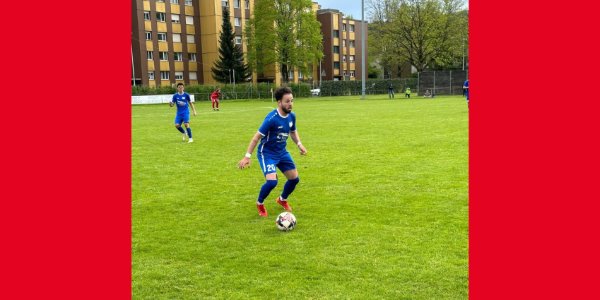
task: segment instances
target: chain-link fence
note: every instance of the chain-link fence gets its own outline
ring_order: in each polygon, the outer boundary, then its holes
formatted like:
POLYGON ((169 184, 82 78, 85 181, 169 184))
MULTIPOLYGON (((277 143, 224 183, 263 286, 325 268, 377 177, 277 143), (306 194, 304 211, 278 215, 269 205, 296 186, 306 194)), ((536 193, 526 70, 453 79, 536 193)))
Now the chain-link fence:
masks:
MULTIPOLYGON (((409 87, 414 96, 422 96, 426 94, 434 95, 463 95, 463 85, 468 75, 468 71, 454 70, 445 71, 427 71, 418 73, 418 77, 390 79, 367 79, 365 86, 365 95, 388 94, 391 85, 396 95, 402 95, 409 87)), ((335 96, 362 95, 362 80, 344 80, 342 81, 322 81, 318 93, 310 90, 317 87, 314 83, 289 84, 293 91, 295 97, 328 96, 335 96)), ((235 85, 227 84, 218 85, 222 92, 221 100, 250 99, 272 99, 272 93, 277 87, 270 83, 261 83, 254 85, 250 83, 244 83, 235 85)), ((210 101, 210 94, 216 89, 217 85, 188 85, 185 90, 189 93, 194 95, 196 101, 210 101)), ((172 94, 176 92, 175 85, 154 88, 138 86, 132 88, 132 95, 172 94)))
POLYGON ((446 71, 427 71, 419 73, 417 90, 420 96, 421 95, 425 94, 428 89, 432 95, 463 95, 463 85, 468 75, 468 71, 456 70, 448 70, 446 71))
MULTIPOLYGON (((463 95, 463 83, 467 78, 467 71, 455 70, 449 70, 445 71, 428 71, 417 74, 417 77, 389 79, 367 79, 365 86, 365 94, 369 95, 382 94, 388 94, 391 85, 396 95, 404 94, 407 88, 410 88, 413 95, 421 96, 428 94, 432 96, 439 95, 463 95)), ((362 95, 362 81, 356 80, 354 81, 323 81, 320 88, 320 92, 319 96, 333 96, 356 95, 362 95)))

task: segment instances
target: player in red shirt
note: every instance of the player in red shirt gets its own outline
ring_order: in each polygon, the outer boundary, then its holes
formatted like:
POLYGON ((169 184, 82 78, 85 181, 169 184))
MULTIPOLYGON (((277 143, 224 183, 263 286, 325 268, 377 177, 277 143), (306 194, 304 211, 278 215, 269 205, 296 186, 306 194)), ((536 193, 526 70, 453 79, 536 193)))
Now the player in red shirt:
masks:
POLYGON ((220 88, 217 88, 216 90, 212 92, 210 96, 213 110, 219 110, 219 99, 221 95, 221 91, 220 88))

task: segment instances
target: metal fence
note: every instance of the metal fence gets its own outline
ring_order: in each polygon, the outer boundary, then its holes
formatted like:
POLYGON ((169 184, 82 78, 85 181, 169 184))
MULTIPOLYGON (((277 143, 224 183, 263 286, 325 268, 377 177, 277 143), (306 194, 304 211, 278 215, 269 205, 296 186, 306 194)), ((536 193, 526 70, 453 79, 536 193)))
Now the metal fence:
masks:
POLYGON ((468 75, 468 71, 456 70, 449 70, 447 71, 428 71, 419 73, 417 90, 420 95, 422 95, 428 90, 434 95, 463 95, 463 85, 468 75))

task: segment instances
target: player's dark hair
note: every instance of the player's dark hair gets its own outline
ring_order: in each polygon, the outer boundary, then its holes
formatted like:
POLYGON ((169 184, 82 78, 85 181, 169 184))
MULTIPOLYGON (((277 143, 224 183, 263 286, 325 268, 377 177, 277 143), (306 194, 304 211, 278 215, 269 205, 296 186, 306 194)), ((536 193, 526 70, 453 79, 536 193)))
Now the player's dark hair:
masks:
POLYGON ((281 87, 276 90, 274 95, 276 100, 278 101, 282 100, 283 96, 286 94, 292 94, 292 90, 288 87, 281 87))
POLYGON ((180 82, 181 83, 177 83, 177 87, 181 86, 179 85, 183 86, 184 84, 180 82))

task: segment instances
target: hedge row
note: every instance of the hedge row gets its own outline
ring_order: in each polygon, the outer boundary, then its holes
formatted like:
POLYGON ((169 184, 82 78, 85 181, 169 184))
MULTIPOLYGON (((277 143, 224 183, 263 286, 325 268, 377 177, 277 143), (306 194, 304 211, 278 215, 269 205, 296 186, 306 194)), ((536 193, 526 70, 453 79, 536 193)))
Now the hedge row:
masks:
MULTIPOLYGON (((200 101, 209 99, 210 94, 218 87, 220 87, 223 95, 222 100, 233 99, 271 99, 271 89, 276 89, 275 85, 268 83, 260 83, 256 85, 249 83, 244 84, 206 85, 189 85, 185 87, 186 92, 196 95, 196 99, 200 101)), ((413 92, 417 92, 418 78, 408 78, 406 79, 368 79, 366 83, 366 94, 378 94, 387 93, 389 85, 392 84, 396 93, 403 92, 406 87, 410 87, 413 92)), ((322 81, 320 96, 329 96, 362 95, 362 81, 322 81)), ((134 86, 132 89, 132 95, 151 95, 172 94, 176 92, 175 86, 148 87, 142 86, 134 86)), ((311 97, 311 85, 306 83, 300 83, 298 84, 288 84, 294 93, 294 97, 311 97)))
MULTIPOLYGON (((184 90, 188 93, 196 95, 196 99, 201 100, 208 100, 211 93, 219 86, 223 95, 222 99, 271 99, 271 89, 275 90, 276 88, 273 84, 265 83, 260 83, 256 85, 248 83, 232 85, 234 84, 217 85, 187 85, 184 90)), ((132 95, 151 95, 172 94, 176 92, 176 88, 171 86, 152 87, 138 86, 134 86, 132 89, 132 95)), ((296 97, 309 97, 311 86, 308 84, 301 83, 299 84, 288 84, 296 97)))

